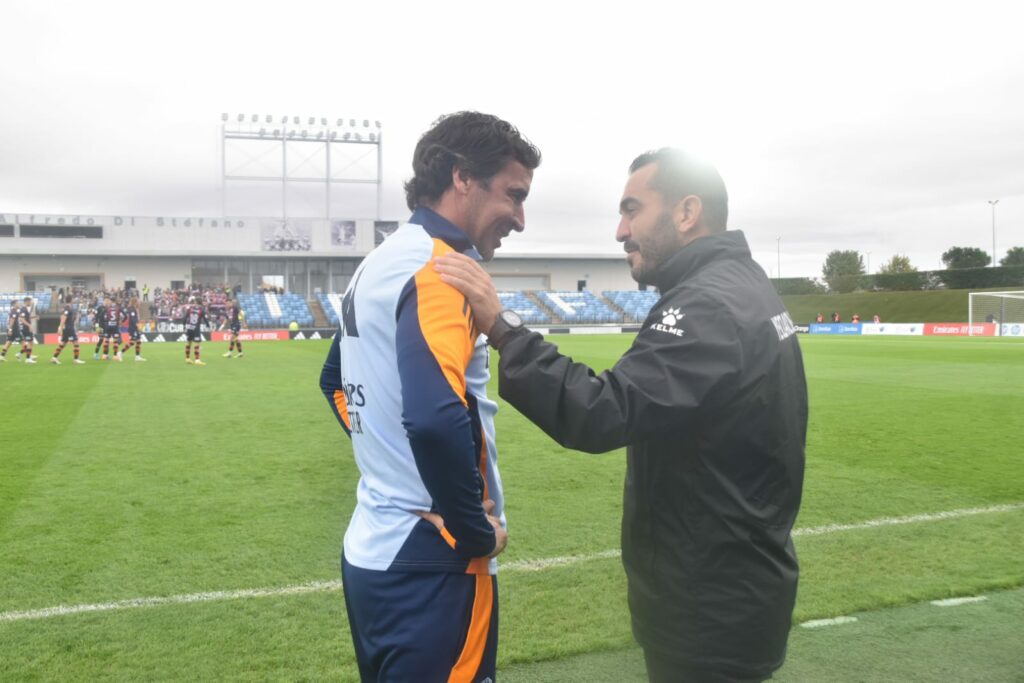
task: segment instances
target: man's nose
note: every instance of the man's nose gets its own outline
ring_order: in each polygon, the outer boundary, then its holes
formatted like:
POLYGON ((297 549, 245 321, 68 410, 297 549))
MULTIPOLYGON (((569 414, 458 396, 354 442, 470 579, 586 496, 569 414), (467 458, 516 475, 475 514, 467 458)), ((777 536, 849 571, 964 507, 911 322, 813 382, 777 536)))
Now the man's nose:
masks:
POLYGON ((616 229, 615 238, 617 242, 625 242, 631 235, 626 217, 622 217, 616 229))

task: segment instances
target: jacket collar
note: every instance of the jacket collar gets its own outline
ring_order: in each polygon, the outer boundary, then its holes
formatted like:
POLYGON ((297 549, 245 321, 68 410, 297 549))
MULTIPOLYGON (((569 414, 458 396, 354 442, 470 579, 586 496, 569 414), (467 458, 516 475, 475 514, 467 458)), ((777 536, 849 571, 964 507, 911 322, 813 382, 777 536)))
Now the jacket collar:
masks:
POLYGON ((728 259, 748 259, 752 257, 744 235, 741 231, 726 231, 699 238, 680 249, 661 265, 652 278, 655 286, 662 292, 666 292, 707 264, 713 261, 728 259))
POLYGON ((410 218, 409 222, 423 227, 430 236, 443 241, 457 251, 462 252, 473 251, 469 254, 478 260, 475 249, 466 234, 457 226, 430 208, 420 205, 415 210, 410 218))

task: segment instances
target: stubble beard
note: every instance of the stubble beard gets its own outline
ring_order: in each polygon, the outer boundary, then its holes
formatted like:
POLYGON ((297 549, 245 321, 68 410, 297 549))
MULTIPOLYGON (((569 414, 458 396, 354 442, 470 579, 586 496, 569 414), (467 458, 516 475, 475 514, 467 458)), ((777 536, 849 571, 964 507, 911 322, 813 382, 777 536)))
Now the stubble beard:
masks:
POLYGON ((626 246, 635 245, 640 259, 639 263, 631 266, 631 275, 636 282, 643 285, 654 285, 653 278, 660 267, 679 247, 678 237, 670 213, 665 211, 659 217, 647 238, 642 242, 627 242, 626 246))

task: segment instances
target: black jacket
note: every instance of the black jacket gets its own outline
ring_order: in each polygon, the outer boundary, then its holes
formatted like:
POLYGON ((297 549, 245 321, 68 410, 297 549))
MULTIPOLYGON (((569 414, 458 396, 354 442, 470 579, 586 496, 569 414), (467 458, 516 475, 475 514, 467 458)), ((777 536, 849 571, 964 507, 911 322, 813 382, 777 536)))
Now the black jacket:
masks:
POLYGON ((807 396, 802 357, 792 321, 761 268, 753 261, 742 232, 731 231, 700 238, 680 250, 658 269, 655 281, 662 294, 633 343, 613 368, 596 376, 587 366, 572 361, 535 333, 517 333, 503 345, 499 367, 500 395, 565 447, 601 453, 628 445, 622 528, 623 561, 627 577, 634 634, 644 648, 703 667, 752 676, 766 676, 782 664, 797 590, 798 565, 790 534, 801 501, 807 416, 807 396))

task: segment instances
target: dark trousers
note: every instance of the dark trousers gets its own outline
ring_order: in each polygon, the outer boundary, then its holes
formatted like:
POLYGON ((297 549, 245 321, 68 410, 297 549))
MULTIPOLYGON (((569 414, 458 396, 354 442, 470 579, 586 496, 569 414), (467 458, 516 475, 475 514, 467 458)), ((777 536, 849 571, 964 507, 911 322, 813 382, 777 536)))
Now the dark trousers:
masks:
POLYGON ((494 680, 498 634, 498 609, 496 577, 448 572, 400 572, 369 570, 355 567, 342 559, 342 575, 345 599, 357 662, 363 683, 441 683, 454 680, 481 683, 494 680))
POLYGON ((654 683, 759 683, 771 677, 756 676, 752 677, 696 667, 684 661, 661 655, 645 649, 644 653, 649 682, 654 683))

